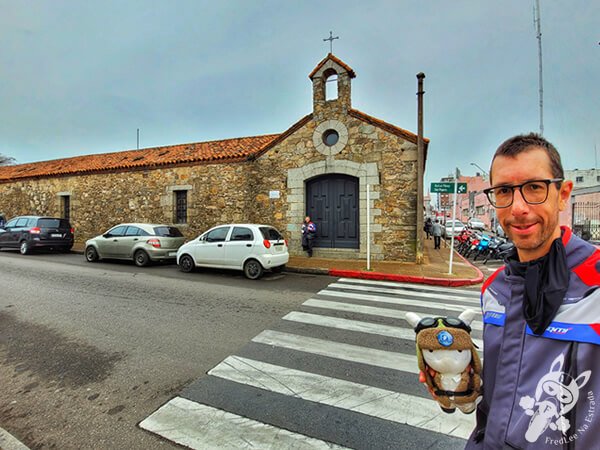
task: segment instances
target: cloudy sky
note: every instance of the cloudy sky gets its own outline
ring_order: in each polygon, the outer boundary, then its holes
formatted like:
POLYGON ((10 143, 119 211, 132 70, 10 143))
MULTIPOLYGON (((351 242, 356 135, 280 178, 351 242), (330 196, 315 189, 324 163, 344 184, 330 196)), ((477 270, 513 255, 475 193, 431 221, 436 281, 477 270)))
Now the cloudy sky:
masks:
MULTIPOLYGON (((274 1, 139 0, 33 1, 0 0, 0 153, 14 158, 20 163, 136 148, 136 128, 140 129, 140 148, 281 132, 312 109, 311 85, 307 76, 330 48, 323 40, 334 30, 334 53, 354 69, 353 107, 416 133, 416 73, 425 72, 425 133, 431 140, 425 181, 437 181, 458 166, 466 176, 476 171, 473 162, 487 169, 494 149, 506 138, 517 133, 539 130, 537 42, 533 22, 533 0, 468 0, 274 1)), ((561 151, 566 169, 595 167, 595 144, 600 152, 600 2, 585 0, 541 0, 544 77, 544 133, 561 151)))

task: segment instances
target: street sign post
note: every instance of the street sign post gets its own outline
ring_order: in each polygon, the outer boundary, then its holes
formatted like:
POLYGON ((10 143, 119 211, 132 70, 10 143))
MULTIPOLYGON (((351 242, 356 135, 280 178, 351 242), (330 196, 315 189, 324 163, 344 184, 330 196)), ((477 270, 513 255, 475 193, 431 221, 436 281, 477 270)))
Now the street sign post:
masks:
POLYGON ((456 206, 457 194, 467 194, 467 183, 457 183, 458 175, 458 168, 456 168, 456 177, 454 182, 431 182, 430 193, 447 194, 455 194, 453 200, 451 239, 449 265, 449 274, 452 274, 453 255, 454 247, 454 229, 456 217, 456 206))
POLYGON ((431 193, 449 193, 447 194, 455 193, 455 186, 457 186, 456 190, 458 194, 462 194, 467 193, 467 183, 440 182, 432 182, 430 190, 431 193))

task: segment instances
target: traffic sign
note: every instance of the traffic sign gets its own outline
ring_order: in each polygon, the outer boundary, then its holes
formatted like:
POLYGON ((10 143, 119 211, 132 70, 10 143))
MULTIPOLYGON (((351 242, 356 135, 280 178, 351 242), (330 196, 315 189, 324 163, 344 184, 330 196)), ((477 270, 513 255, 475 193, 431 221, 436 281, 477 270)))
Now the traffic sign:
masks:
MULTIPOLYGON (((454 193, 455 183, 451 182, 433 182, 431 184, 430 193, 454 193)), ((467 183, 457 183, 457 190, 459 194, 467 193, 467 183)))

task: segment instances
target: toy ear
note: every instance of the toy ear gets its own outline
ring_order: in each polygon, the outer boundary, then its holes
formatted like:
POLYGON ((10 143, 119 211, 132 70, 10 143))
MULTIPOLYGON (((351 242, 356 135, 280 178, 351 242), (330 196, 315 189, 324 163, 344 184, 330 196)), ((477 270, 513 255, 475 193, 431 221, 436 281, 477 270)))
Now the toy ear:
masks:
POLYGON ((467 309, 461 313, 458 318, 464 322, 465 324, 470 325, 478 313, 475 311, 471 309, 467 309))
POLYGON ((479 374, 481 373, 482 365, 481 366, 481 361, 477 352, 475 348, 473 346, 471 350, 472 354, 471 365, 472 365, 474 373, 479 374))
POLYGON ((421 317, 417 315, 418 314, 412 312, 408 312, 407 314, 406 312, 406 319, 413 328, 417 326, 421 319, 421 317))

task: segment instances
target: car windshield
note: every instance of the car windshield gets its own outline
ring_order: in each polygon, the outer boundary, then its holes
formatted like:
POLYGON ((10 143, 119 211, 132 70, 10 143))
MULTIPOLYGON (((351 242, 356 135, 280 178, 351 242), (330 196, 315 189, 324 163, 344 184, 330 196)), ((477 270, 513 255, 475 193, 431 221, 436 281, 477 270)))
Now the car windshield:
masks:
MULTIPOLYGON (((462 227, 464 226, 463 223, 459 221, 455 221, 454 223, 454 227, 462 227)), ((451 220, 446 222, 446 227, 452 227, 452 222, 451 220)))
POLYGON ((174 227, 164 226, 160 227, 154 227, 154 231, 155 235, 166 237, 182 237, 183 235, 178 228, 174 227))
POLYGON ((38 220, 37 226, 41 228, 70 228, 70 225, 68 221, 64 219, 44 218, 38 220))
POLYGON ((260 230, 262 235, 264 239, 269 240, 282 240, 283 238, 279 231, 274 228, 270 227, 260 227, 260 230))

